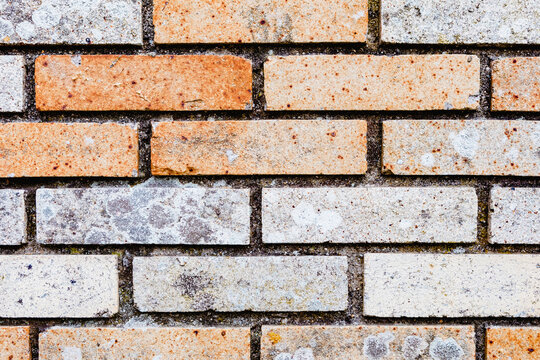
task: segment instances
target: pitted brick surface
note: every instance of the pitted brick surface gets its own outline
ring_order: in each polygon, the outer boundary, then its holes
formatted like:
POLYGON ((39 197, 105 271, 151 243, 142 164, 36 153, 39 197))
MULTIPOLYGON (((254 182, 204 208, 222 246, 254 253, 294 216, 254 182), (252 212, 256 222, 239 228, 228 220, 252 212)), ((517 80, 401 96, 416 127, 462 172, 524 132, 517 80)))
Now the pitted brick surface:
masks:
POLYGON ((491 107, 493 111, 540 111, 540 57, 514 57, 512 58, 503 58, 495 60, 492 64, 492 96, 491 107))
POLYGON ((0 327, 0 358, 10 360, 31 360, 30 341, 29 327, 15 326, 11 326, 7 327, 0 327))
POLYGON ((25 191, 21 190, 1 189, 0 194, 0 246, 7 245, 19 245, 26 242, 26 228, 27 224, 25 204, 25 191))
MULTIPOLYGON (((6 55, 4 56, 0 56, 0 85, 0 112, 22 112, 24 109, 25 94, 24 89, 25 65, 24 56, 6 55)), ((1 31, 1 16, 0 18, 0 33, 1 31)))
POLYGON ((530 360, 536 359, 540 350, 540 327, 509 327, 489 326, 486 331, 486 359, 501 360, 511 359, 530 360))

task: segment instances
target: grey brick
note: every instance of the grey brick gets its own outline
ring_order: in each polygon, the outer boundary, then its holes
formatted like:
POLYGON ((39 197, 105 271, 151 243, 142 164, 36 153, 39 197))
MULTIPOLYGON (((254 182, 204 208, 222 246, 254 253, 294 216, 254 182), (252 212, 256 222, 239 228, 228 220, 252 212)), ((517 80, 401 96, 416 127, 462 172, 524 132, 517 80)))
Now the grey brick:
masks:
POLYGON ((0 191, 0 245, 19 245, 26 242, 26 229, 27 223, 25 205, 25 192, 22 190, 16 190, 6 189, 0 191))
MULTIPOLYGON (((0 112, 22 112, 24 109, 24 103, 25 99, 24 92, 25 62, 23 56, 6 55, 0 57, 0 112)), ((0 33, 2 28, 1 15, 0 16, 0 33)))

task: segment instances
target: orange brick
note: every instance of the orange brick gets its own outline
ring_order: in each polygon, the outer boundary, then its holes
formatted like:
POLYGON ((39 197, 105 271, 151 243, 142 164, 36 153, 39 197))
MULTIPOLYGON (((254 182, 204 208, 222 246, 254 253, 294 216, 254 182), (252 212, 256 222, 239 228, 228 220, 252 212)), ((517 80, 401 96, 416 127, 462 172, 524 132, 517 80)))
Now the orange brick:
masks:
POLYGON ((84 56, 53 55, 38 57, 36 61, 36 107, 43 111, 57 110, 100 111, 109 110, 158 110, 162 111, 201 110, 244 110, 251 108, 251 83, 252 79, 251 62, 243 58, 231 56, 199 55, 176 56, 118 55, 88 55, 84 56))
POLYGON ((81 176, 128 177, 138 176, 138 137, 137 130, 132 125, 108 123, 103 124, 79 123, 66 124, 62 123, 5 123, 0 125, 0 177, 58 177, 81 176))
POLYGON ((155 42, 160 43, 268 43, 291 42, 365 42, 368 22, 368 0, 342 1, 312 0, 271 0, 262 2, 257 0, 229 0, 219 1, 197 0, 154 0, 154 12, 155 42))
POLYGON ((363 174, 366 170, 366 122, 359 120, 261 120, 257 121, 211 121, 163 122, 155 124, 151 143, 152 173, 156 175, 200 175, 223 174, 238 175, 261 174, 363 174))
POLYGON ((540 57, 517 57, 511 58, 500 59, 493 62, 492 81, 492 110, 497 111, 540 111, 540 57))
POLYGON ((265 80, 265 93, 268 110, 432 110, 477 109, 480 81, 480 65, 478 57, 469 55, 413 55, 391 56, 353 55, 309 55, 304 56, 270 57, 264 66, 265 80))
POLYGON ((29 334, 29 327, 0 327, 0 359, 19 360, 30 360, 31 358, 29 334))
POLYGON ((525 327, 521 328, 515 327, 487 327, 486 346, 486 359, 494 360, 499 359, 504 360, 508 359, 517 360, 532 360, 540 358, 540 327, 525 327))

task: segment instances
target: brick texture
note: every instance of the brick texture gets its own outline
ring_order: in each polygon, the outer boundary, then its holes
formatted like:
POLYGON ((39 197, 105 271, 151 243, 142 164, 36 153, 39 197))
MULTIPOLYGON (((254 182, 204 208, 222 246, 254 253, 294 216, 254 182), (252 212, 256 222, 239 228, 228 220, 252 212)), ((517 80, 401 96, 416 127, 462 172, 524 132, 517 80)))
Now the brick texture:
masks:
POLYGON ((30 360, 31 358, 29 327, 17 327, 12 326, 8 327, 0 327, 0 358, 8 360, 30 360))
POLYGON ((19 112, 23 111, 25 98, 24 87, 25 67, 24 56, 0 56, 0 84, 3 84, 0 88, 0 112, 19 112))
POLYGON ((486 359, 491 359, 500 360, 505 359, 528 360, 536 359, 540 350, 540 327, 488 327, 486 331, 486 359))
POLYGON ((540 57, 515 57, 499 59, 492 63, 492 97, 491 108, 495 111, 540 111, 540 57))
POLYGON ((6 189, 4 190, 0 190, 0 246, 7 245, 20 245, 26 242, 26 235, 27 219, 25 205, 25 190, 14 190, 6 189))

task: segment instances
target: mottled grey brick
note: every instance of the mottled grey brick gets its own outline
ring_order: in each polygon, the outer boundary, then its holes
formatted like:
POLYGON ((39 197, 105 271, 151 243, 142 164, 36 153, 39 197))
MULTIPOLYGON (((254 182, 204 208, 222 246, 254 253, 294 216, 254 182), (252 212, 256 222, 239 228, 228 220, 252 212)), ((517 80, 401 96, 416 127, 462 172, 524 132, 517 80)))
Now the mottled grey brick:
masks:
MULTIPOLYGON (((25 64, 23 56, 10 55, 0 56, 0 112, 22 112, 24 109, 24 103, 25 99, 24 90, 25 64)), ((1 19, 0 17, 0 33, 1 31, 1 19)))
POLYGON ((4 190, 0 190, 0 245, 19 245, 26 242, 26 228, 27 224, 26 217, 25 202, 24 197, 26 193, 22 190, 16 190, 6 189, 4 190))

